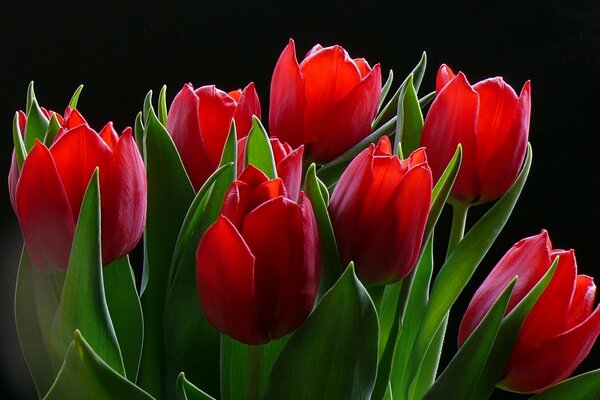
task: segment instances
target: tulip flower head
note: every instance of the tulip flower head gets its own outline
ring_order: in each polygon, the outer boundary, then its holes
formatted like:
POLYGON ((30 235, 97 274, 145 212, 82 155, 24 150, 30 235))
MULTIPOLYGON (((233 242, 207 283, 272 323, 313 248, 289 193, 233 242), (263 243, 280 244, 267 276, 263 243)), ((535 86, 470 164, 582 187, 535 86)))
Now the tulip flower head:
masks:
POLYGON ((369 284, 380 284, 397 282, 408 274, 416 264, 420 252, 432 196, 432 178, 424 148, 416 150, 405 160, 401 160, 391 152, 391 143, 385 135, 377 145, 372 145, 359 154, 350 164, 341 177, 332 194, 329 209, 339 251, 344 265, 354 261, 358 278, 369 284))
POLYGON ((507 252, 476 292, 467 309, 460 326, 458 339, 459 345, 463 343, 489 310, 502 291, 516 275, 518 279, 507 307, 507 314, 526 296, 548 270, 556 257, 560 257, 556 271, 547 287, 524 321, 513 349, 503 378, 499 385, 508 390, 527 393, 540 392, 567 378, 589 353, 600 332, 600 306, 594 307, 596 288, 592 278, 584 275, 578 275, 574 250, 553 249, 546 231, 542 231, 540 234, 521 240, 507 252))
POLYGON ((314 304, 319 284, 320 274, 318 234, 311 204, 301 192, 297 202, 290 199, 282 179, 278 178, 269 180, 266 175, 250 164, 232 185, 226 195, 220 215, 215 223, 207 229, 198 246, 196 260, 197 282, 201 305, 209 322, 218 330, 245 344, 262 344, 281 337, 296 329, 308 316, 314 304))
POLYGON ((487 79, 471 86, 461 71, 456 76, 448 66, 442 65, 438 72, 436 83, 437 95, 426 117, 423 129, 421 145, 427 148, 434 179, 438 180, 455 152, 458 143, 462 144, 463 156, 460 170, 451 193, 452 200, 469 204, 482 203, 496 199, 503 195, 515 181, 521 168, 526 152, 529 128, 531 102, 530 95, 530 82, 525 83, 518 97, 514 91, 501 77, 487 79))
POLYGON ((85 123, 71 128, 70 124, 83 120, 78 113, 72 113, 64 122, 53 144, 49 148, 38 140, 25 160, 14 189, 14 206, 24 238, 27 251, 34 266, 43 271, 53 271, 67 268, 74 233, 84 195, 94 170, 99 167, 101 202, 101 227, 103 264, 107 264, 129 253, 140 239, 144 226, 146 210, 146 180, 143 162, 129 128, 119 137, 110 122, 98 134, 85 123))
POLYGON ((294 41, 290 39, 289 43, 282 53, 275 68, 271 83, 269 125, 270 133, 295 148, 304 144, 306 154, 310 159, 319 163, 324 163, 332 160, 349 149, 370 133, 372 122, 376 115, 381 95, 381 73, 379 64, 371 68, 366 60, 359 58, 353 60, 341 46, 323 47, 319 45, 314 46, 299 64, 297 60, 294 41))
POLYGON ((246 136, 252 127, 252 116, 261 117, 260 103, 253 82, 242 90, 238 90, 227 93, 218 89, 214 85, 204 86, 194 90, 192 84, 186 84, 176 96, 172 103, 168 114, 167 129, 171 135, 183 162, 185 168, 195 189, 198 190, 206 180, 218 167, 226 140, 230 130, 232 120, 235 120, 238 139, 246 136))

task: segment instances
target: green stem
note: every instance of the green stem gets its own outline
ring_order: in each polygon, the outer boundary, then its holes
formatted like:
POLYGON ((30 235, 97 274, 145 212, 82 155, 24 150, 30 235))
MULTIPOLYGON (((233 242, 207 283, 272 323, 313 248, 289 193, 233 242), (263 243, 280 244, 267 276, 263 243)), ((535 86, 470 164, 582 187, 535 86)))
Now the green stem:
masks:
POLYGON ((452 223, 446 256, 447 259, 456 246, 462 239, 464 235, 469 205, 464 203, 456 203, 452 205, 453 209, 452 223))
POLYGON ((247 400, 260 400, 262 397, 263 388, 262 387, 264 364, 264 345, 248 345, 248 385, 247 400))

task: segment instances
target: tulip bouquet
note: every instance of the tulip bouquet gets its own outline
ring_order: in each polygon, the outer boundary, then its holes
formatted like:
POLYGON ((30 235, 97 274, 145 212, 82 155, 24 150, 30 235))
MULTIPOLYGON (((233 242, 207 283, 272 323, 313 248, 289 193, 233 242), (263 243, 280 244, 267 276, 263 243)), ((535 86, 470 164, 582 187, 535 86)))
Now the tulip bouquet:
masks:
POLYGON ((160 91, 156 108, 150 91, 133 126, 118 134, 110 122, 97 133, 77 109, 80 86, 63 114, 41 108, 30 84, 25 111, 16 113, 13 125, 14 150, 9 179, 10 198, 25 240, 16 286, 15 312, 20 343, 40 399, 217 399, 458 399, 477 400, 489 398, 496 387, 511 392, 534 393, 533 400, 600 399, 600 369, 568 378, 590 351, 600 332, 600 307, 595 306, 595 287, 591 277, 578 275, 574 251, 553 249, 547 231, 521 240, 502 257, 474 295, 460 324, 457 352, 448 364, 438 369, 450 310, 507 222, 527 179, 532 155, 528 140, 531 101, 529 81, 518 94, 500 78, 490 78, 471 86, 465 75, 443 64, 438 70, 435 93, 418 95, 426 65, 425 55, 394 93, 392 71, 383 85, 380 65, 351 57, 341 46, 314 46, 300 63, 291 39, 277 62, 272 76, 267 130, 263 125, 260 101, 253 84, 228 93, 211 86, 184 85, 167 108, 166 89, 160 91), (445 260, 434 260, 434 230, 445 203, 452 207, 453 216, 445 260), (479 220, 466 224, 469 208, 487 202, 489 209, 479 220), (143 236, 143 269, 128 257, 143 236))

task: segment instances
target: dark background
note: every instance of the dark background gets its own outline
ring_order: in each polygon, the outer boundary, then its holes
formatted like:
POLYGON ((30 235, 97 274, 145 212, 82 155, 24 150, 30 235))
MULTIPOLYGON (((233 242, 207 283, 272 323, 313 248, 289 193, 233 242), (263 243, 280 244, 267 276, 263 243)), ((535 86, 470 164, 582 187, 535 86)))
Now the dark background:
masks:
MULTIPOLYGON (((356 6, 342 2, 314 5, 303 2, 240 4, 228 1, 175 3, 152 1, 135 3, 57 6, 54 2, 30 1, 4 2, 0 14, 1 57, 0 76, 1 177, 7 174, 12 146, 11 123, 15 111, 24 107, 27 84, 34 79, 40 105, 62 112, 79 83, 86 84, 78 107, 93 127, 99 129, 111 119, 119 131, 132 124, 147 91, 168 84, 168 102, 186 81, 196 86, 213 83, 225 90, 232 90, 255 81, 266 118, 268 111, 268 94, 271 72, 289 37, 295 38, 299 56, 316 43, 343 45, 353 57, 366 57, 372 64, 380 62, 384 72, 393 69, 397 78, 394 89, 418 60, 423 49, 428 52, 429 66, 421 93, 433 91, 436 68, 443 62, 466 73, 471 82, 501 74, 518 92, 525 81, 531 78, 533 106, 530 137, 535 152, 531 175, 513 216, 453 312, 444 359, 454 353, 456 325, 470 297, 491 267, 515 241, 547 228, 557 248, 576 248, 580 273, 600 276, 597 258, 599 143, 600 128, 597 95, 600 88, 600 3, 596 1, 556 0, 537 3, 488 1, 469 4, 421 2, 362 2, 356 6)), ((21 239, 5 186, 0 184, 1 235, 0 298, 0 378, 6 399, 34 399, 33 385, 21 355, 12 316, 12 301, 21 239)), ((597 344, 580 371, 600 367, 600 348, 597 344)), ((497 392, 495 398, 521 398, 497 392)), ((449 227, 447 213, 439 232, 449 227)), ((444 233, 439 234, 438 246, 442 247, 444 233)))

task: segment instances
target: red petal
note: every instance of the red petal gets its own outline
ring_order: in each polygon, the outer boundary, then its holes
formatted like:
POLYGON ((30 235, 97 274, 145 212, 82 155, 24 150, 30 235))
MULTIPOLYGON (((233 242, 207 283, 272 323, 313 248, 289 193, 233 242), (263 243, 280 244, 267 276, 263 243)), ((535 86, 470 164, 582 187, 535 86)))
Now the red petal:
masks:
POLYGON ((27 251, 34 266, 45 271, 53 271, 61 268, 66 270, 75 228, 75 221, 64 189, 54 162, 48 149, 40 142, 36 143, 24 163, 16 190, 15 200, 16 212, 24 238, 27 251))
POLYGON ((237 135, 238 139, 246 136, 249 132, 252 126, 252 116, 254 115, 261 119, 261 110, 260 101, 257 94, 254 83, 250 83, 242 92, 237 104, 234 115, 234 119, 236 124, 237 135))
POLYGON ((83 198, 93 172, 96 167, 100 167, 100 179, 103 178, 103 171, 110 161, 112 152, 103 140, 90 128, 86 125, 79 125, 78 127, 68 130, 51 146, 50 151, 54 160, 63 185, 67 193, 73 214, 73 219, 77 220, 83 198))
POLYGON ((429 156, 429 161, 435 181, 437 181, 454 154, 457 146, 460 142, 463 148, 461 168, 452 191, 453 195, 459 199, 467 201, 477 200, 479 196, 480 185, 476 169, 476 139, 475 132, 479 102, 478 95, 470 86, 463 74, 459 73, 456 77, 449 82, 439 93, 433 102, 425 120, 422 136, 421 145, 427 148, 429 156))
POLYGON ((288 194, 289 198, 295 201, 298 199, 303 176, 303 170, 302 166, 304 145, 292 151, 280 161, 278 162, 277 167, 278 176, 282 179, 288 194))
POLYGON ((70 129, 82 125, 89 125, 77 109, 73 109, 67 108, 64 119, 62 127, 66 129, 70 129))
POLYGON ((212 226, 207 229, 198 246, 196 258, 196 266, 198 290, 202 308, 209 322, 218 330, 246 344, 261 344, 269 341, 268 332, 264 331, 260 319, 258 309, 259 305, 254 280, 254 257, 243 239, 229 220, 221 215, 212 226))
POLYGON ((569 309, 569 316, 567 324, 567 328, 569 329, 583 322, 591 313, 593 308, 596 292, 596 287, 592 278, 584 275, 578 275, 576 282, 575 290, 569 309))
POLYGON ((458 343, 460 347, 470 334, 480 322, 507 285, 518 275, 518 279, 509 302, 507 313, 511 311, 535 285, 548 270, 552 262, 550 256, 551 245, 547 233, 544 229, 540 234, 523 239, 513 246, 501 259, 475 293, 463 317, 458 334, 458 343))
MULTIPOLYGON (((112 122, 108 122, 105 126, 100 132, 99 135, 102 139, 107 144, 109 148, 114 150, 115 146, 119 140, 119 136, 115 130, 112 122)), ((127 128, 130 130, 132 128, 127 128)))
POLYGON ((102 238, 103 260, 105 265, 131 252, 138 242, 143 232, 146 213, 146 203, 147 193, 146 176, 143 162, 132 135, 131 129, 127 129, 116 144, 112 158, 101 172, 102 238))
POLYGON ((303 135, 304 123, 304 111, 306 104, 303 79, 301 75, 299 66, 297 60, 294 42, 291 38, 288 44, 282 53, 277 63, 272 77, 270 95, 269 128, 272 135, 277 137, 295 147, 300 146, 304 141, 303 135))
POLYGON ((455 75, 450 67, 445 64, 442 64, 438 70, 438 72, 436 78, 436 92, 438 92, 439 93, 444 86, 455 77, 455 75))
MULTIPOLYGON (((352 147, 371 132, 371 124, 376 115, 381 94, 381 72, 378 63, 367 76, 359 83, 342 99, 336 104, 329 108, 313 131, 322 133, 317 141, 310 148, 311 154, 314 160, 322 162, 330 161, 352 147)), ((314 103, 309 103, 307 114, 310 108, 314 103)), ((322 117, 316 116, 315 122, 322 117)), ((321 110, 313 110, 318 114, 321 110)), ((329 107, 323 103, 322 107, 329 107)))
POLYGON ((361 77, 365 77, 371 72, 371 68, 368 63, 364 58, 357 58, 353 60, 358 68, 361 74, 361 77))
POLYGON ((227 93, 230 97, 231 97, 237 102, 239 102, 240 98, 242 94, 242 90, 240 89, 236 89, 238 90, 231 91, 227 93))
POLYGON ((22 136, 24 136, 26 125, 27 118, 25 113, 23 111, 19 110, 18 113, 18 122, 20 130, 22 136))

